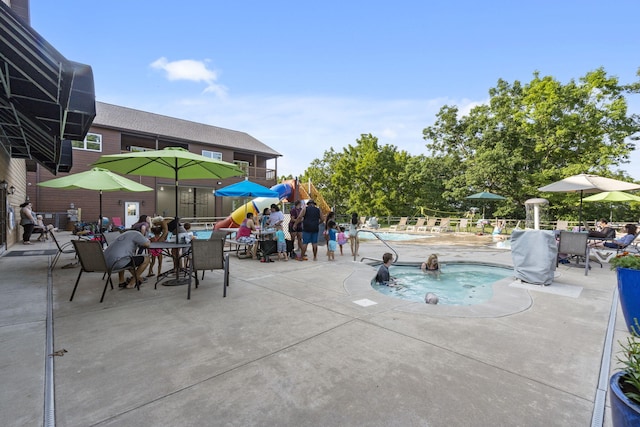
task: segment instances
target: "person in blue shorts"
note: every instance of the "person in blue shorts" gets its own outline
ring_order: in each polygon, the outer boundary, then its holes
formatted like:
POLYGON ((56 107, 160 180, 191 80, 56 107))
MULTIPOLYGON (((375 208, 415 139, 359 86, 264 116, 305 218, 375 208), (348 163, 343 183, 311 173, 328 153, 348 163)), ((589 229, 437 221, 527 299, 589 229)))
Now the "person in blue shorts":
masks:
POLYGON ((311 198, 307 203, 296 220, 295 225, 302 223, 303 227, 302 237, 303 235, 303 245, 301 251, 301 256, 300 260, 303 261, 308 260, 306 253, 308 245, 311 242, 314 257, 314 261, 317 261, 318 236, 319 228, 319 224, 324 222, 324 218, 320 210, 311 198))

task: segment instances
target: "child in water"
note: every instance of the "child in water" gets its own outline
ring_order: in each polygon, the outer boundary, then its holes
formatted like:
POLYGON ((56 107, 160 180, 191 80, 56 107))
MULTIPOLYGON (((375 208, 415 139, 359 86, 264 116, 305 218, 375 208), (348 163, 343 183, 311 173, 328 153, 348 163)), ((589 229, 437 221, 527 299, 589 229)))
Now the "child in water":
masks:
POLYGON ((392 263, 393 258, 393 254, 389 253, 384 253, 382 258, 383 264, 379 268, 375 278, 376 282, 388 286, 395 286, 395 279, 391 276, 389 271, 389 267, 392 263))
POLYGON ((439 265, 438 258, 436 254, 431 254, 428 258, 426 262, 422 263, 421 268, 422 272, 433 271, 439 271, 439 265))

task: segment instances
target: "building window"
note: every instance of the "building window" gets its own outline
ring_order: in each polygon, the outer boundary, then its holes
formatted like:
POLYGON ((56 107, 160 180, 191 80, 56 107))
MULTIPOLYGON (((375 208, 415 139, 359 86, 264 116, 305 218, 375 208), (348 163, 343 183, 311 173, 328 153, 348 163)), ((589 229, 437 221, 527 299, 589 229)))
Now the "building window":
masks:
POLYGON ((100 134, 88 133, 83 141, 72 140, 72 147, 75 149, 102 152, 102 135, 100 134))
POLYGON ((234 160, 234 162, 233 163, 237 165, 240 169, 244 171, 246 177, 247 176, 249 175, 249 166, 250 166, 249 162, 243 161, 234 160))
POLYGON ((210 151, 206 150, 202 150, 202 156, 209 158, 218 160, 222 160, 222 153, 218 152, 210 151))

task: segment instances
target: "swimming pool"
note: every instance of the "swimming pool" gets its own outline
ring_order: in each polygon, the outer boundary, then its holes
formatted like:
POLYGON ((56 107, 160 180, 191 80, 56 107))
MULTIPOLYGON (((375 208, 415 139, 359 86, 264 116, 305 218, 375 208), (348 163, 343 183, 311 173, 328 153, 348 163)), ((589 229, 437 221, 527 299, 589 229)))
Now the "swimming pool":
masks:
MULTIPOLYGON (((403 233, 377 232, 375 233, 382 239, 386 241, 407 241, 416 240, 436 237, 431 235, 419 235, 403 233)), ((376 237, 372 233, 368 232, 360 232, 357 237, 361 240, 376 240, 376 237)))
POLYGON ((459 262, 450 262, 446 263, 440 262, 441 271, 439 274, 429 273, 423 273, 420 269, 420 264, 410 264, 392 265, 389 270, 392 276, 396 277, 398 285, 394 287, 376 284, 372 279, 371 286, 380 293, 397 298, 424 303, 425 293, 432 292, 438 296, 440 305, 465 306, 480 304, 490 300, 493 296, 493 284, 502 279, 513 276, 513 272, 511 268, 479 263, 459 262))

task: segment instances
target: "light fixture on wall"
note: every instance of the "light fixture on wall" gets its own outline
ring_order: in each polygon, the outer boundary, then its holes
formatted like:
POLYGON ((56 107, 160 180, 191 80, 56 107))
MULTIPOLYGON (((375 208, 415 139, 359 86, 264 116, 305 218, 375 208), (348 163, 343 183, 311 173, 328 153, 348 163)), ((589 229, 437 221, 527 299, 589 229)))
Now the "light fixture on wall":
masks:
POLYGON ((164 191, 164 187, 162 185, 160 188, 160 191, 164 191))
POLYGON ((217 185, 222 185, 222 183, 223 182, 219 181, 218 180, 217 185))
POLYGON ((118 200, 118 205, 122 205, 122 200, 118 200))
POLYGON ((16 188, 13 185, 9 186, 8 182, 4 180, 0 182, 0 185, 4 191, 11 195, 15 194, 15 192, 16 188))

